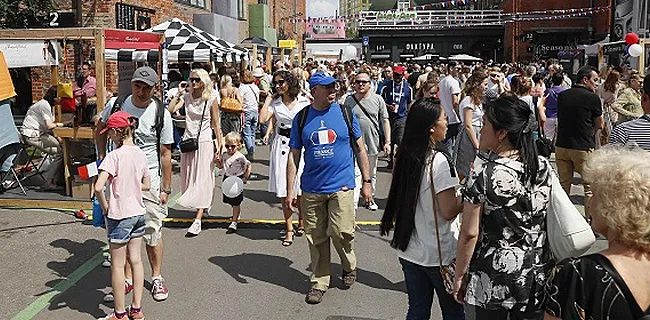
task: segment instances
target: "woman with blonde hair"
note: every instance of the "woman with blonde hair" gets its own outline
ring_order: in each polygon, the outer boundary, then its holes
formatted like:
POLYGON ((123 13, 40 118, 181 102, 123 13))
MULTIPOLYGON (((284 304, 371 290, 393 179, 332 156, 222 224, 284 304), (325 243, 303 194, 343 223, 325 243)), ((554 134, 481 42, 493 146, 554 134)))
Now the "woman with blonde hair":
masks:
POLYGON ((201 220, 203 213, 211 207, 215 182, 214 169, 215 162, 219 161, 221 146, 221 134, 219 105, 215 97, 212 93, 212 83, 208 73, 202 69, 193 69, 190 74, 188 88, 188 92, 180 91, 174 97, 170 104, 174 106, 172 111, 175 112, 184 106, 186 113, 186 129, 181 141, 181 195, 176 204, 182 207, 196 210, 196 218, 188 230, 188 235, 197 236, 201 230, 201 220), (213 142, 212 135, 213 129, 217 137, 213 142))
POLYGON ((247 152, 247 157, 251 162, 254 158, 256 134, 259 116, 258 105, 260 92, 259 88, 255 83, 255 78, 250 70, 244 70, 242 78, 242 83, 237 90, 243 99, 244 111, 243 139, 247 152))
POLYGON ((644 114, 641 104, 641 90, 643 81, 643 77, 634 69, 630 74, 627 81, 627 87, 620 94, 616 100, 610 107, 618 114, 617 124, 636 119, 640 117, 644 114))
POLYGON ((226 74, 221 77, 220 85, 220 89, 219 91, 221 100, 220 112, 221 120, 220 118, 222 134, 225 135, 230 132, 241 132, 242 124, 242 117, 241 112, 230 112, 222 109, 225 103, 238 103, 242 106, 244 102, 241 95, 233 85, 233 78, 226 74))
POLYGON ((607 146, 596 151, 590 155, 585 164, 583 178, 590 183, 593 196, 586 205, 590 206, 592 217, 592 228, 606 237, 608 241, 608 248, 598 253, 577 258, 569 258, 559 263, 552 271, 549 280, 546 284, 545 319, 647 319, 650 314, 650 270, 650 153, 639 149, 630 149, 620 146, 607 146))
POLYGON ((596 135, 596 143, 605 144, 609 139, 609 133, 611 132, 613 125, 617 120, 618 114, 612 110, 612 106, 616 101, 620 88, 620 73, 615 70, 609 71, 605 81, 597 88, 596 92, 603 102, 603 114, 605 122, 605 128, 596 135))

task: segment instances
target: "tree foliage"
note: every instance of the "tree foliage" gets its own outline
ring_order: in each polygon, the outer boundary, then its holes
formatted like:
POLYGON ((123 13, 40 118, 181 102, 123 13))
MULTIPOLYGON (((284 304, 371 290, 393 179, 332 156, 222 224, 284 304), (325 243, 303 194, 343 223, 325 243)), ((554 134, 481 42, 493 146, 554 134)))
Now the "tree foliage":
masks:
POLYGON ((48 19, 49 13, 56 11, 56 8, 52 0, 0 0, 0 28, 18 28, 39 27, 43 27, 48 19))

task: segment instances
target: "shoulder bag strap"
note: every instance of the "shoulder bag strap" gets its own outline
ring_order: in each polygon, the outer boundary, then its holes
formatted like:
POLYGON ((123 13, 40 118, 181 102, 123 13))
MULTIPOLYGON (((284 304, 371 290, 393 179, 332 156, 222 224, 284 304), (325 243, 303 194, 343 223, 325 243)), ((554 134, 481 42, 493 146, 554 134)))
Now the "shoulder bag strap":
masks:
POLYGON ((630 310, 636 319, 645 319, 644 311, 640 309, 636 301, 629 288, 620 275, 615 269, 610 260, 606 257, 600 254, 596 253, 596 254, 587 255, 585 257, 599 264, 612 278, 618 287, 625 299, 628 303, 630 310))
POLYGON ((440 239, 438 219, 437 209, 436 202, 437 197, 436 195, 434 181, 434 169, 435 157, 437 153, 434 151, 431 162, 430 169, 431 189, 433 208, 435 228, 436 228, 436 237, 438 253, 439 267, 443 268, 442 257, 441 244, 440 239))
POLYGON ((356 97, 355 94, 351 94, 350 96, 352 97, 355 102, 359 107, 367 118, 371 121, 376 130, 377 130, 378 134, 380 134, 378 123, 371 117, 368 111, 364 108, 360 102, 356 97))
POLYGON ((201 116, 198 132, 197 137, 197 143, 199 142, 199 138, 202 130, 202 122, 204 117, 205 111, 207 108, 207 100, 204 104, 204 107, 201 116))

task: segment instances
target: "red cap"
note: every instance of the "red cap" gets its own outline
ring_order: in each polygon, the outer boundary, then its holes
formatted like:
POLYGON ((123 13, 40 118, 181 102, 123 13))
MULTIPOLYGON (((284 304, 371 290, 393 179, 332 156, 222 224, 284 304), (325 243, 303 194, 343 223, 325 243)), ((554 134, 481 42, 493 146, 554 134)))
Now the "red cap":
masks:
POLYGON ((404 74, 406 70, 404 66, 399 65, 394 67, 393 68, 393 73, 402 74, 404 74))
POLYGON ((100 131, 100 134, 105 134, 109 129, 114 128, 122 128, 132 126, 135 122, 136 118, 132 116, 126 112, 122 111, 117 111, 111 115, 106 123, 106 127, 100 131))

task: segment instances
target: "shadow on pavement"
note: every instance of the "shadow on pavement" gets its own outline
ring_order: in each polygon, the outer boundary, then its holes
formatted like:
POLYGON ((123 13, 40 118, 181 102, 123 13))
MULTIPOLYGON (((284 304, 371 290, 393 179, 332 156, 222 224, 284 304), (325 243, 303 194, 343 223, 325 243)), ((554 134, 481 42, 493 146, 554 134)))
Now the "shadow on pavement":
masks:
MULTIPOLYGON (((251 254, 245 253, 240 255, 230 256, 215 256, 207 259, 212 263, 220 267, 238 282, 244 284, 248 283, 247 278, 251 278, 276 285, 298 293, 305 293, 309 287, 309 277, 300 271, 290 267, 294 262, 286 258, 263 254, 251 254)), ((357 268, 357 282, 370 287, 377 289, 389 290, 401 292, 406 292, 404 281, 393 283, 378 273, 357 268)), ((341 267, 339 263, 332 263, 331 274, 330 288, 345 289, 340 279, 341 267)))
MULTIPOLYGON (((110 269, 99 268, 95 268, 80 281, 67 290, 50 301, 49 310, 55 310, 63 308, 68 308, 84 314, 89 314, 96 318, 104 315, 106 313, 99 308, 99 303, 103 301, 104 292, 103 289, 110 286, 110 269)), ((47 282, 46 286, 53 288, 59 282, 68 276, 99 251, 104 246, 103 242, 93 239, 88 240, 82 243, 69 240, 70 239, 57 239, 49 244, 55 248, 62 248, 68 251, 71 256, 64 261, 51 261, 47 263, 47 267, 51 269, 55 275, 61 278, 47 282)))
MULTIPOLYGON (((380 274, 372 271, 368 271, 357 267, 357 283, 359 283, 375 289, 389 290, 406 293, 406 289, 404 281, 393 283, 380 274)), ((330 288, 337 288, 342 290, 346 290, 340 278, 342 270, 341 264, 336 263, 332 263, 331 273, 330 288)))
POLYGON ((305 293, 308 287, 309 277, 301 272, 291 267, 294 262, 284 257, 261 254, 252 254, 244 253, 233 256, 215 256, 207 259, 212 263, 220 267, 238 282, 244 284, 248 284, 247 278, 251 278, 276 285, 298 293, 305 293))

